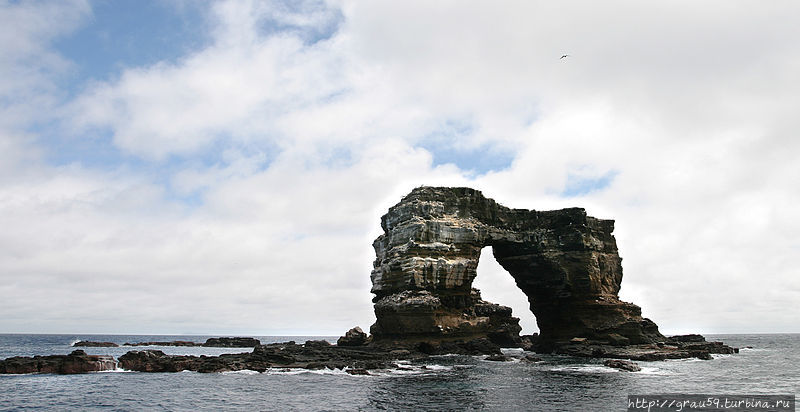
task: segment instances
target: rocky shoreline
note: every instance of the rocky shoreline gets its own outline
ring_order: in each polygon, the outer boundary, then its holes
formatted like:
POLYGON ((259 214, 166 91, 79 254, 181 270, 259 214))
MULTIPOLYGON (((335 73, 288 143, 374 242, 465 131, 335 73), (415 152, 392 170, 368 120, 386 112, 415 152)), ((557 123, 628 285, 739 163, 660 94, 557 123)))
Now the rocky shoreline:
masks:
MULTIPOLYGON (((142 372, 170 372, 191 371, 207 373, 248 370, 263 372, 269 369, 339 369, 351 374, 366 375, 375 370, 399 370, 404 368, 399 362, 425 359, 430 356, 447 354, 488 355, 486 361, 506 361, 511 359, 502 354, 500 346, 484 337, 467 341, 375 342, 358 328, 352 328, 335 346, 324 340, 311 340, 299 345, 293 341, 254 346, 252 351, 218 356, 169 355, 159 350, 136 350, 128 352, 117 359, 107 355, 88 355, 82 350, 76 350, 68 355, 58 355, 8 358, 0 361, 0 374, 23 374, 36 373, 73 374, 121 369, 142 372)), ((664 342, 652 344, 613 346, 607 343, 576 338, 547 352, 534 352, 535 342, 528 336, 518 339, 524 351, 521 360, 532 362, 541 361, 534 353, 548 353, 579 357, 606 358, 606 366, 628 371, 636 371, 638 367, 633 361, 656 361, 685 358, 712 359, 711 355, 738 353, 738 349, 727 346, 720 342, 709 342, 699 335, 672 336, 664 342), (617 361, 624 358, 631 361, 617 361)), ((249 338, 227 338, 231 342, 250 342, 249 338)), ((105 347, 108 342, 95 342, 97 347, 105 347)), ((82 346, 93 346, 90 341, 82 346)))

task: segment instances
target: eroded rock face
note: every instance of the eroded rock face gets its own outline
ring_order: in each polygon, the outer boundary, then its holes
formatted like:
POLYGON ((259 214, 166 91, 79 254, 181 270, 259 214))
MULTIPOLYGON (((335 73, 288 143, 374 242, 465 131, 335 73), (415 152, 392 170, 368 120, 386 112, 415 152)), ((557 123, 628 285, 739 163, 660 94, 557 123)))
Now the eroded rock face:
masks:
POLYGON ((511 209, 483 196, 481 192, 470 188, 420 187, 412 191, 382 217, 383 234, 373 242, 376 258, 371 276, 374 307, 377 319, 371 330, 376 340, 410 339, 429 340, 465 339, 486 337, 501 345, 519 340, 519 320, 511 316, 511 308, 484 302, 472 286, 482 247, 491 246, 496 259, 514 278, 518 287, 527 295, 540 330, 539 345, 543 348, 578 337, 615 344, 637 344, 659 342, 665 339, 653 322, 642 317, 638 306, 619 300, 618 295, 622 278, 621 261, 613 235, 614 221, 590 217, 580 208, 545 211, 511 209))

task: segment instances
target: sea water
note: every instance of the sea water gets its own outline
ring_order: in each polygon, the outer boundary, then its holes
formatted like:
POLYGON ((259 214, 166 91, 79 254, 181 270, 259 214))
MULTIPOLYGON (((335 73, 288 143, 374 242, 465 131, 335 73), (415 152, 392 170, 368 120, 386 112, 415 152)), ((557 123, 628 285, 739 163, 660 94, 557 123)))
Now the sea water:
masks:
MULTIPOLYGON (((707 340, 720 340, 731 346, 746 348, 733 355, 715 355, 713 360, 686 359, 657 362, 637 362, 642 368, 641 372, 632 373, 604 367, 601 360, 539 354, 543 361, 534 363, 521 361, 522 351, 518 349, 503 350, 514 360, 507 362, 491 362, 480 356, 438 356, 419 362, 402 362, 403 370, 374 371, 371 376, 353 376, 339 370, 270 370, 264 373, 249 371, 204 374, 193 372, 167 373, 144 373, 119 370, 75 375, 0 375, 0 411, 29 409, 74 410, 158 410, 175 411, 208 410, 523 410, 549 411, 596 410, 600 411, 627 410, 627 395, 667 393, 740 394, 796 394, 800 385, 800 334, 770 334, 766 335, 708 335, 707 340)), ((210 336, 30 335, 0 334, 0 357, 66 354, 75 349, 70 345, 79 340, 129 342, 186 340, 202 342, 210 336)), ((170 354, 213 355, 250 351, 240 348, 171 347, 139 347, 93 348, 81 348, 90 354, 107 354, 117 357, 131 350, 158 349, 170 354)), ((262 337, 262 343, 324 339, 335 341, 334 337, 262 337)))

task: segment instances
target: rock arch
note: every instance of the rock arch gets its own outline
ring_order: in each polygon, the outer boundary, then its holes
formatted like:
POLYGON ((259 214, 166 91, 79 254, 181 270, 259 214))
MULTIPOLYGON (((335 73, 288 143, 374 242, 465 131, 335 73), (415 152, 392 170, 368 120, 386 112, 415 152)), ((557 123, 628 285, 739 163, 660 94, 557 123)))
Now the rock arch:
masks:
POLYGON ((622 278, 621 261, 613 235, 614 221, 589 217, 582 208, 542 211, 507 208, 471 188, 418 187, 382 216, 381 225, 385 232, 373 242, 376 258, 371 276, 374 307, 377 320, 370 330, 376 340, 456 340, 488 337, 499 345, 516 342, 521 329, 510 308, 483 301, 472 285, 482 247, 491 246, 497 260, 513 277, 518 287, 526 294, 540 330, 540 343, 545 346, 579 337, 619 344, 655 343, 664 339, 653 322, 642 317, 639 306, 619 300, 618 294, 622 278))

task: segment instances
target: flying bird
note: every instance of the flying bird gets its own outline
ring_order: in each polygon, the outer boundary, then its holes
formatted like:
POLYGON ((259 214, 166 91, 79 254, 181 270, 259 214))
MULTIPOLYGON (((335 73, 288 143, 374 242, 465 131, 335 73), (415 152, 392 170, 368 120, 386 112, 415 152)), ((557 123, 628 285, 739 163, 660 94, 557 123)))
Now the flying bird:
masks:
POLYGON ((560 59, 560 60, 571 56, 567 54, 565 54, 561 56, 560 59))

